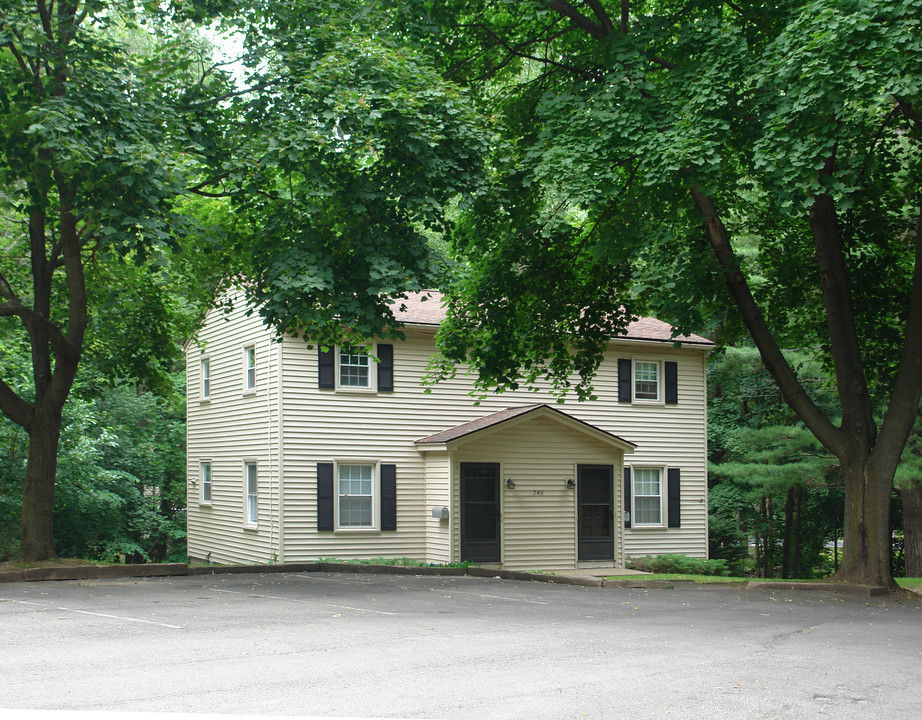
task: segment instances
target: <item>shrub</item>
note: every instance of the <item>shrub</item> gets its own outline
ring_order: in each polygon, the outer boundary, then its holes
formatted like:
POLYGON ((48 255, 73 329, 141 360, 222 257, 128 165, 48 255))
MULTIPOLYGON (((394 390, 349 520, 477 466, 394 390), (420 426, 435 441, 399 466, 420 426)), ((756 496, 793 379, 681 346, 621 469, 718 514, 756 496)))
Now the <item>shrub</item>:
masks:
POLYGON ((727 576, 729 573, 728 561, 721 559, 708 560, 700 558, 694 558, 679 554, 665 554, 656 556, 647 556, 635 558, 629 558, 626 563, 628 568, 648 572, 660 574, 681 574, 727 576))

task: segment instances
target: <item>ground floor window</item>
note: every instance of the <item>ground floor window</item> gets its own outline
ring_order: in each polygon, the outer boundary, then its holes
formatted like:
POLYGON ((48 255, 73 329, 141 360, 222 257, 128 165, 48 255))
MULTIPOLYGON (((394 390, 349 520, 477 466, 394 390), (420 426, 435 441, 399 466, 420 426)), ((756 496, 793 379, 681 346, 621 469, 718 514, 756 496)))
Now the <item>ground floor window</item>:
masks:
POLYGON ((245 513, 246 523, 250 525, 256 525, 258 522, 258 486, 257 463, 248 461, 245 466, 246 500, 246 508, 245 513))
POLYGON ((210 462, 201 462, 201 501, 204 503, 212 503, 212 468, 210 462))
POLYGON ((658 468, 634 468, 633 515, 633 525, 662 525, 662 470, 658 468))
POLYGON ((338 464, 338 525, 345 528, 364 527, 373 527, 374 509, 374 467, 369 464, 338 464))

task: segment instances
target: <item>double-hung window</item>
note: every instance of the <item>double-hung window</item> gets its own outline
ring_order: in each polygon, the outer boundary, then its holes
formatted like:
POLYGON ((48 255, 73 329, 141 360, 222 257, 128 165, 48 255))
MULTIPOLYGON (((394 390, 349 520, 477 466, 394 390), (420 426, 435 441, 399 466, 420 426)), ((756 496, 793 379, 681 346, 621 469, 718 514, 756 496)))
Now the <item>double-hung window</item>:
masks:
POLYGON ((374 466, 369 464, 338 464, 337 492, 338 498, 338 526, 342 528, 349 528, 374 527, 374 466))
POLYGON ((633 505, 633 525, 662 525, 662 470, 658 468, 634 468, 633 505))
POLYGON ((202 359, 200 364, 201 386, 201 399, 204 400, 210 399, 210 360, 206 358, 202 359))
POLYGON ((251 391, 256 389, 256 355, 255 346, 248 346, 244 348, 244 391, 251 391))
POLYGON ((257 525, 258 521, 258 484, 257 463, 253 462, 245 462, 245 520, 247 525, 257 525))
POLYGON ((201 462, 201 502, 209 505, 212 501, 212 467, 210 462, 201 462))
POLYGON ((370 388, 370 358, 365 348, 342 347, 339 352, 339 386, 345 388, 370 388))
POLYGON ((647 361, 634 361, 634 398, 642 400, 659 400, 660 396, 659 391, 660 384, 659 377, 659 363, 647 361))

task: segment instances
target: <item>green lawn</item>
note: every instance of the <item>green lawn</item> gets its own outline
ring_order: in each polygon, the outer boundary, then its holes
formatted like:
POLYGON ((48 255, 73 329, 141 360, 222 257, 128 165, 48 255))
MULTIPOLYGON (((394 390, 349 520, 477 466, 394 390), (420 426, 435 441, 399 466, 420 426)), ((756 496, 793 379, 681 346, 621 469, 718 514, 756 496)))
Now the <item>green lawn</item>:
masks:
MULTIPOLYGON (((823 582, 823 579, 806 580, 802 579, 759 578, 747 577, 719 576, 665 573, 655 574, 639 575, 618 575, 606 576, 605 579, 622 580, 628 579, 639 580, 661 580, 676 581, 681 580, 692 581, 700 583, 731 582, 823 582)), ((898 584, 905 589, 912 588, 922 588, 922 578, 895 578, 898 584)))

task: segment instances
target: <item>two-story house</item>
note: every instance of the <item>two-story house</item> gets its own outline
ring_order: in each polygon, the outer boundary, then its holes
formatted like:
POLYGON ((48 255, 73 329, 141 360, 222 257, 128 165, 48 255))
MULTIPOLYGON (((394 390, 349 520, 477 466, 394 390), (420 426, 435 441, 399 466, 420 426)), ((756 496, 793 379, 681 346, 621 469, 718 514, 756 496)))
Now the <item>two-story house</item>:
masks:
POLYGON ((581 566, 620 566, 627 556, 669 553, 707 556, 706 407, 705 364, 713 343, 697 335, 672 339, 669 325, 649 318, 634 322, 623 336, 612 340, 594 383, 598 401, 558 403, 547 387, 509 391, 477 401, 470 376, 462 371, 425 392, 421 382, 435 347, 434 335, 444 314, 437 292, 427 300, 415 295, 404 303, 405 342, 375 342, 371 356, 343 346, 325 352, 291 336, 276 342, 257 314, 248 314, 239 297, 232 312, 210 310, 187 350, 188 416, 188 545, 191 558, 219 563, 296 562, 319 558, 408 557, 435 563, 467 561, 516 569, 566 569, 581 566))

